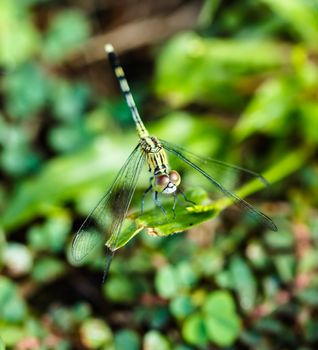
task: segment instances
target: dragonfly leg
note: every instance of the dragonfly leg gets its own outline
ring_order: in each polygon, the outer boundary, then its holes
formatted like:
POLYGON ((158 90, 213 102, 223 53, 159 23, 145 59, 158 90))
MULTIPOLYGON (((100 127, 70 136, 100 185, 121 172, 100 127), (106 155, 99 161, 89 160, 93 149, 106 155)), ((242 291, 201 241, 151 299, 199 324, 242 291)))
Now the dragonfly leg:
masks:
MULTIPOLYGON (((112 260, 114 256, 114 251, 109 250, 107 257, 106 255, 106 260, 104 269, 102 281, 102 285, 104 284, 108 275, 109 270, 112 260)), ((108 247, 107 249, 109 249, 108 247)))
POLYGON ((173 208, 172 208, 174 219, 176 218, 176 211, 175 211, 177 200, 177 195, 175 191, 173 194, 174 197, 173 208))
POLYGON ((190 203, 194 205, 196 205, 196 203, 188 199, 183 191, 179 190, 180 195, 181 194, 185 201, 190 203))
POLYGON ((144 192, 142 196, 141 205, 141 215, 143 215, 144 210, 144 206, 145 196, 151 191, 152 187, 151 183, 150 185, 144 192))
POLYGON ((158 197, 158 193, 156 190, 154 193, 154 199, 156 206, 157 206, 161 209, 165 216, 166 214, 167 216, 167 213, 163 206, 162 205, 160 199, 158 197))

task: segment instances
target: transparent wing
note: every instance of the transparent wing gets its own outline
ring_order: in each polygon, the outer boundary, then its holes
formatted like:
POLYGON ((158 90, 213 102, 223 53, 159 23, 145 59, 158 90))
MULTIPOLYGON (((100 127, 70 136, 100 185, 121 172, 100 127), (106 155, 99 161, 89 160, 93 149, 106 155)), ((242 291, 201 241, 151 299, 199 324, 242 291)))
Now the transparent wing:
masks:
MULTIPOLYGON (((167 142, 163 140, 160 140, 164 148, 169 152, 173 154, 190 166, 195 169, 200 173, 213 184, 216 189, 222 193, 232 201, 239 209, 243 210, 250 216, 255 220, 261 222, 265 226, 274 231, 277 231, 277 228, 274 222, 267 216, 242 199, 234 193, 229 190, 223 186, 220 181, 203 170, 200 166, 202 164, 211 164, 216 166, 214 167, 227 168, 231 169, 237 172, 241 172, 253 177, 259 178, 263 183, 267 184, 267 181, 260 175, 249 170, 234 166, 215 160, 211 158, 202 158, 189 152, 184 150, 180 147, 167 142)), ((216 174, 220 174, 217 171, 216 174)))
POLYGON ((159 140, 162 144, 167 150, 172 149, 181 154, 193 162, 200 166, 203 171, 207 173, 217 181, 223 183, 221 184, 229 190, 234 190, 237 186, 238 182, 247 181, 254 179, 258 180, 265 186, 269 185, 268 181, 260 174, 250 170, 234 165, 223 162, 213 158, 207 157, 202 157, 195 154, 179 146, 175 145, 163 140, 159 140))
MULTIPOLYGON (((138 178, 143 164, 145 160, 144 154, 138 145, 130 155, 121 169, 113 183, 107 192, 97 205, 85 220, 74 237, 72 244, 72 254, 75 261, 80 261, 87 256, 90 251, 99 243, 104 242, 109 249, 108 255, 112 257, 117 244, 123 222, 129 208, 130 203, 135 190, 138 178)), ((106 268, 110 266, 111 257, 107 263, 106 268)))

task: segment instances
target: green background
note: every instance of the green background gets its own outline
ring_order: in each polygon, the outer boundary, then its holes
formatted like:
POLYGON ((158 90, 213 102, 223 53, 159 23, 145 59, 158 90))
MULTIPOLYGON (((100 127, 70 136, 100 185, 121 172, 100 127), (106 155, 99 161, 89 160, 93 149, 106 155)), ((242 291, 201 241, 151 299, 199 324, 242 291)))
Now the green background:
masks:
MULTIPOLYGON (((0 0, 0 176, 0 349, 102 349, 106 350, 283 349, 310 349, 318 347, 318 215, 317 211, 318 185, 317 147, 318 137, 318 0, 173 1, 107 2, 96 1, 0 0), (194 212, 178 205, 176 220, 164 226, 150 198, 144 217, 129 216, 134 226, 120 242, 125 247, 116 252, 106 284, 101 286, 104 257, 103 246, 99 247, 81 266, 73 266, 70 249, 73 234, 106 190, 138 141, 132 120, 103 52, 103 44, 110 39, 118 50, 141 114, 151 133, 203 156, 209 156, 262 173, 272 185, 264 189, 255 182, 240 183, 237 177, 233 180, 238 193, 275 221, 279 232, 272 232, 232 210, 227 202, 208 200, 208 194, 214 189, 188 169, 182 172, 186 194, 198 204, 194 212), (165 36, 159 22, 166 20, 177 26, 186 11, 193 21, 183 30, 169 29, 165 36), (154 237, 141 229, 147 226, 165 237, 154 237), (138 30, 140 23, 150 23, 149 32, 138 30)), ((131 212, 139 214, 141 195, 147 186, 147 172, 145 167, 131 206, 131 212)))

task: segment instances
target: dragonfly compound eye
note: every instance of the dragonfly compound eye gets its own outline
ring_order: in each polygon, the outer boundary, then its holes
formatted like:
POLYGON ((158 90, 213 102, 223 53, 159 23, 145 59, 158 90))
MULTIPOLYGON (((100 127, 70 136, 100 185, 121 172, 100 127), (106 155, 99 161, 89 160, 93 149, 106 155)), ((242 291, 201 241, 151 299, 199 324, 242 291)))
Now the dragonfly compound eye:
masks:
POLYGON ((156 177, 156 185, 160 187, 164 187, 167 186, 170 181, 169 177, 166 175, 160 175, 156 177))
POLYGON ((181 178, 178 172, 173 170, 169 172, 169 178, 172 183, 177 186, 180 184, 181 180, 181 178))
POLYGON ((159 175, 155 177, 155 189, 159 191, 160 191, 166 188, 170 181, 169 177, 166 175, 159 175))

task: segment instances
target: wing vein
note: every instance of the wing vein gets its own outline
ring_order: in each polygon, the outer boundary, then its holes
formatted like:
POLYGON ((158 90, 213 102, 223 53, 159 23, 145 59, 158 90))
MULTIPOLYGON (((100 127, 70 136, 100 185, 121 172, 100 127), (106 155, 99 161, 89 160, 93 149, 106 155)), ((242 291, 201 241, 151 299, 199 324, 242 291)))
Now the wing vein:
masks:
POLYGON ((90 251, 100 242, 104 239, 117 243, 122 223, 127 213, 134 192, 136 187, 142 164, 144 164, 145 158, 139 143, 132 152, 120 170, 114 181, 106 193, 87 217, 77 232, 72 243, 72 254, 75 261, 80 261, 87 256, 90 251))
POLYGON ((235 194, 228 190, 219 182, 212 177, 203 170, 194 162, 188 159, 179 148, 163 140, 160 140, 166 150, 171 153, 175 155, 200 173, 206 178, 220 191, 226 196, 232 200, 237 207, 246 211, 248 215, 257 220, 270 229, 277 232, 277 227, 273 221, 267 216, 263 213, 259 211, 244 200, 235 194))

